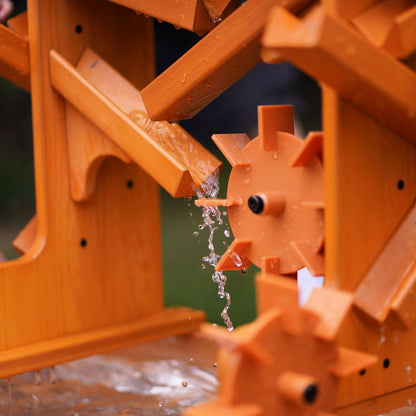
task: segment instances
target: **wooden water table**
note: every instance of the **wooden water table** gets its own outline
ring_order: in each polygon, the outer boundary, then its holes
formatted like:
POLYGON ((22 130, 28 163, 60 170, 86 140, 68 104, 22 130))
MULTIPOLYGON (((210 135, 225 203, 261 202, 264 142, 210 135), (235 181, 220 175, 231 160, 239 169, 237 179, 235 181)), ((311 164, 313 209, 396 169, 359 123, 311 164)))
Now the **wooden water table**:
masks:
POLYGON ((14 242, 23 257, 0 265, 0 376, 5 377, 127 345, 195 330, 204 321, 203 313, 182 308, 163 308, 158 228, 159 184, 174 197, 189 195, 222 165, 174 121, 192 117, 262 60, 273 65, 288 60, 321 83, 323 96, 323 132, 310 132, 304 141, 293 135, 293 110, 286 106, 259 107, 259 137, 250 141, 245 134, 215 135, 214 139, 232 166, 227 198, 215 201, 199 200, 198 205, 227 205, 235 240, 217 266, 218 271, 258 265, 262 270, 256 282, 259 318, 232 333, 204 325, 203 333, 221 344, 219 363, 220 389, 216 400, 186 411, 186 415, 373 415, 401 407, 414 400, 415 384, 416 172, 416 82, 414 54, 416 50, 416 5, 411 0, 248 0, 239 7, 231 0, 152 1, 142 0, 59 0, 29 0, 28 13, 10 20, 7 28, 1 27, 0 74, 32 93, 37 214, 14 242), (153 79, 154 50, 151 20, 144 14, 204 35, 198 43, 157 78, 153 79), (305 265, 315 275, 325 274, 324 289, 314 291, 304 306, 298 306, 296 284, 292 278, 305 265))

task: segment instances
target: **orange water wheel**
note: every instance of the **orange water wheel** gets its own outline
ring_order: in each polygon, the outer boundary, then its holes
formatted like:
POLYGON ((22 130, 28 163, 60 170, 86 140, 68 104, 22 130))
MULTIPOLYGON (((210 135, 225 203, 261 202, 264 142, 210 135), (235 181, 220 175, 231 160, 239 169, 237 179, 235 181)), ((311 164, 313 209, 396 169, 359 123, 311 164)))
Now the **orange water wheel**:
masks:
POLYGON ((222 205, 228 207, 229 220, 235 238, 217 266, 217 270, 232 270, 248 267, 252 262, 267 272, 281 274, 290 274, 306 266, 316 276, 324 273, 323 245, 324 241, 324 181, 322 161, 322 132, 311 132, 304 141, 294 135, 293 106, 259 106, 259 136, 251 141, 246 134, 234 134, 214 135, 213 139, 232 166, 226 199, 204 200, 196 200, 197 205, 222 205))

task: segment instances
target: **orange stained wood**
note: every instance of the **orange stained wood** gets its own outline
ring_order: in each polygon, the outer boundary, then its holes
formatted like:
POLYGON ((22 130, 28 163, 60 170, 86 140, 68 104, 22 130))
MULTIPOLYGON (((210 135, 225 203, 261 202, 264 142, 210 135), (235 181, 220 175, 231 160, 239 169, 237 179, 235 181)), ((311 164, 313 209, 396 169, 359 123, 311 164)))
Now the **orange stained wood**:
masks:
POLYGON ((390 53, 395 57, 404 58, 411 54, 416 48, 415 40, 414 21, 416 17, 416 8, 412 0, 386 0, 376 5, 353 19, 352 22, 365 37, 378 47, 382 48, 390 53))
POLYGON ((266 300, 270 308, 263 310, 260 316, 252 323, 239 328, 230 333, 220 328, 204 328, 204 332, 223 347, 219 355, 219 377, 221 384, 218 397, 215 401, 190 410, 186 415, 205 416, 209 410, 221 414, 229 410, 231 414, 244 415, 238 412, 240 405, 260 406, 264 415, 318 415, 332 410, 340 377, 345 377, 354 373, 364 366, 369 367, 375 364, 375 357, 369 354, 338 348, 334 339, 351 304, 351 294, 331 291, 325 294, 326 289, 321 290, 322 295, 312 311, 298 306, 296 281, 263 274, 255 280, 261 296, 258 306, 263 307, 261 300, 266 300), (334 321, 329 324, 335 328, 325 342, 315 334, 321 326, 321 320, 325 319, 324 327, 328 321, 325 315, 337 309, 343 312, 337 312, 334 321), (306 394, 308 390, 319 391, 319 394, 306 394), (340 300, 339 296, 349 301, 340 300))
POLYGON ((34 216, 13 241, 12 244, 15 249, 18 253, 22 255, 28 252, 34 243, 36 239, 37 231, 37 221, 36 216, 34 216))
POLYGON ((192 330, 202 318, 201 314, 185 309, 165 311, 163 305, 160 246, 159 187, 139 166, 125 164, 113 157, 104 161, 98 174, 95 193, 91 201, 81 204, 74 202, 70 194, 66 128, 65 123, 65 101, 51 86, 49 76, 49 51, 54 48, 74 66, 87 46, 91 46, 139 89, 149 82, 153 73, 152 29, 151 22, 131 11, 108 2, 73 0, 35 0, 28 3, 31 83, 36 181, 37 233, 35 241, 27 253, 18 260, 0 263, 0 313, 3 323, 0 327, 0 359, 4 373, 10 375, 107 349, 159 336, 192 330), (133 38, 142 40, 133 49, 121 47, 133 38), (133 187, 125 186, 131 180, 133 187))
MULTIPOLYGON (((371 317, 381 323, 386 320, 391 310, 393 299, 406 282, 412 275, 412 270, 416 264, 416 208, 413 207, 398 228, 383 250, 377 258, 374 264, 362 280, 355 293, 355 305, 371 317)), ((408 290, 413 290, 411 284, 408 290)))
POLYGON ((8 28, 12 30, 16 33, 27 39, 28 39, 28 19, 27 12, 23 12, 16 16, 7 20, 7 24, 8 28))
MULTIPOLYGON (((416 192, 416 146, 402 139, 389 129, 380 125, 374 120, 341 98, 327 86, 324 90, 324 143, 326 206, 326 230, 325 245, 326 267, 326 284, 353 291, 359 284, 413 203, 416 192), (402 189, 400 180, 405 184, 402 189)), ((354 309, 348 317, 339 335, 341 345, 375 354, 379 357, 379 364, 362 375, 357 373, 348 380, 342 380, 337 403, 339 407, 345 407, 361 401, 396 391, 413 385, 413 370, 416 366, 413 350, 414 328, 406 332, 387 326, 380 327, 365 319, 354 309), (385 368, 383 364, 386 358, 390 364, 385 368)), ((351 415, 369 415, 378 402, 373 400, 366 411, 355 413, 355 407, 351 407, 351 415)), ((391 409, 402 406, 400 401, 394 402, 401 395, 391 395, 391 409)))
POLYGON ((266 48, 275 48, 284 57, 313 77, 333 88, 344 98, 353 103, 384 125, 388 126, 408 140, 416 143, 416 105, 414 99, 416 95, 416 74, 400 62, 374 47, 339 20, 332 17, 321 8, 315 8, 302 19, 298 19, 281 6, 274 9, 262 42, 266 48), (371 71, 368 66, 369 61, 377 70, 371 71))
MULTIPOLYGON (((209 152, 176 123, 160 122, 153 122, 147 117, 140 93, 124 78, 107 63, 91 50, 87 49, 77 66, 78 73, 113 104, 129 117, 124 119, 131 127, 131 119, 135 122, 136 138, 132 132, 131 145, 137 147, 133 154, 136 161, 174 196, 184 196, 194 193, 193 186, 199 186, 212 174, 221 168, 221 162, 209 152), (173 190, 170 181, 174 180, 175 174, 167 175, 165 170, 172 166, 176 170, 179 183, 173 190), (189 174, 192 179, 189 184, 189 174)), ((101 127, 101 131, 70 105, 67 105, 67 115, 70 119, 67 124, 69 152, 71 171, 71 190, 75 200, 89 199, 93 193, 96 175, 104 157, 114 155, 126 162, 132 161, 130 156, 122 149, 129 150, 129 144, 123 141, 128 134, 122 134, 122 129, 115 131, 103 125, 102 114, 87 109, 88 117, 101 127), (105 135, 111 130, 111 137, 116 136, 114 142, 105 135), (120 143, 121 148, 114 143, 120 143)), ((72 94, 73 104, 79 108, 80 104, 72 94)), ((106 119, 104 123, 115 124, 106 119)), ((66 94, 72 88, 65 88, 66 94)))
MULTIPOLYGON (((143 99, 149 115, 152 120, 177 120, 190 118, 197 113, 260 62, 260 53, 259 40, 270 10, 276 4, 276 0, 248 0, 233 13, 222 23, 203 38, 183 56, 147 86, 142 92, 143 99)), ((278 3, 284 3, 287 8, 295 12, 301 10, 311 0, 278 0, 278 3)))
POLYGON ((52 51, 50 55, 51 59, 51 81, 55 88, 72 104, 111 138, 116 143, 137 163, 171 194, 175 197, 190 195, 194 193, 193 187, 201 184, 212 174, 221 167, 221 163, 183 130, 179 126, 165 122, 156 124, 148 119, 141 102, 140 93, 131 86, 96 56, 90 52, 88 57, 83 59, 88 62, 81 65, 92 84, 56 52, 52 51), (130 88, 124 101, 123 93, 130 88), (94 75, 95 71, 102 72, 98 75, 94 75), (84 98, 79 101, 79 95, 84 98), (101 86, 105 92, 101 91, 101 86))
POLYGON ((341 17, 344 19, 348 20, 364 12, 373 6, 382 1, 383 0, 361 0, 357 1, 333 0, 321 0, 321 3, 326 10, 330 13, 337 16, 341 17))
POLYGON ((29 57, 29 49, 28 40, 23 36, 0 24, 0 42, 1 46, 0 51, 0 76, 4 77, 18 86, 26 90, 30 90, 30 80, 29 57))
POLYGON ((149 0, 110 0, 116 3, 128 7, 138 12, 172 24, 179 28, 183 28, 197 33, 202 35, 210 30, 233 10, 235 9, 237 4, 236 0, 176 0, 175 2, 159 0, 147 1, 149 0))

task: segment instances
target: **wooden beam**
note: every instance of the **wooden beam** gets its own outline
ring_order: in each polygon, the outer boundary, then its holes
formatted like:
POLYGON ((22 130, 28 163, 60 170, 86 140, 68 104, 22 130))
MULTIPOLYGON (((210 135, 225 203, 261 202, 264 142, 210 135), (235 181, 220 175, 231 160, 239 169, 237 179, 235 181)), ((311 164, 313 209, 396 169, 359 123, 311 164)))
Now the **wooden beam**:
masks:
MULTIPOLYGON (((105 133, 141 167, 174 197, 179 197, 194 194, 193 185, 200 185, 213 171, 200 175, 196 174, 192 177, 188 166, 184 165, 183 154, 184 150, 181 146, 182 132, 179 126, 175 129, 181 134, 175 147, 175 140, 164 142, 133 121, 124 111, 93 85, 84 77, 57 52, 53 50, 50 53, 50 73, 52 85, 59 93, 105 133)), ((216 165, 213 170, 219 167, 220 162, 216 165)), ((111 78, 117 82, 116 77, 111 78)), ((189 163, 195 162, 193 158, 189 163)))
POLYGON ((8 28, 0 24, 0 75, 20 87, 26 90, 30 90, 30 80, 29 57, 29 47, 27 39, 8 28))
POLYGON ((172 24, 176 27, 186 29, 195 32, 199 34, 203 34, 211 30, 230 12, 236 8, 237 4, 236 0, 211 0, 207 7, 207 0, 176 0, 175 2, 163 0, 109 0, 113 2, 132 9, 138 12, 172 24))
POLYGON ((343 97, 375 119, 382 125, 386 125, 409 141, 416 144, 416 74, 400 62, 372 45, 340 21, 325 13, 321 8, 317 8, 300 20, 282 7, 278 7, 274 10, 263 38, 263 45, 268 49, 275 49, 285 58, 316 79, 334 89, 343 97))
POLYGON ((260 62, 260 37, 272 7, 277 4, 284 4, 290 11, 297 12, 312 0, 248 0, 225 20, 201 40, 183 56, 153 81, 141 92, 148 114, 152 120, 177 120, 191 118, 260 62))

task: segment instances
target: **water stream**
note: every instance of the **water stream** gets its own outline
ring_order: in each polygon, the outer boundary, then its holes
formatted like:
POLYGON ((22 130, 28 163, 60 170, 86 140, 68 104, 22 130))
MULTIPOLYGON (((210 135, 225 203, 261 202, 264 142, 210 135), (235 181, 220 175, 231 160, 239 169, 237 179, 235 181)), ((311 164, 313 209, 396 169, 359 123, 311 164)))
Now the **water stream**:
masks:
MULTIPOLYGON (((224 224, 221 211, 218 206, 202 206, 202 216, 203 222, 197 227, 202 230, 207 228, 209 230, 208 245, 209 255, 202 258, 207 263, 214 268, 212 279, 218 286, 218 296, 222 299, 226 299, 226 304, 221 313, 222 318, 229 331, 233 331, 233 325, 228 313, 229 309, 231 306, 231 298, 230 293, 225 290, 227 280, 227 276, 221 271, 216 271, 215 268, 221 256, 217 254, 214 244, 214 235, 224 224)), ((216 172, 210 176, 200 188, 196 189, 197 197, 200 198, 217 198, 219 191, 219 172, 216 172)), ((230 235, 229 231, 225 229, 224 236, 230 235)))

